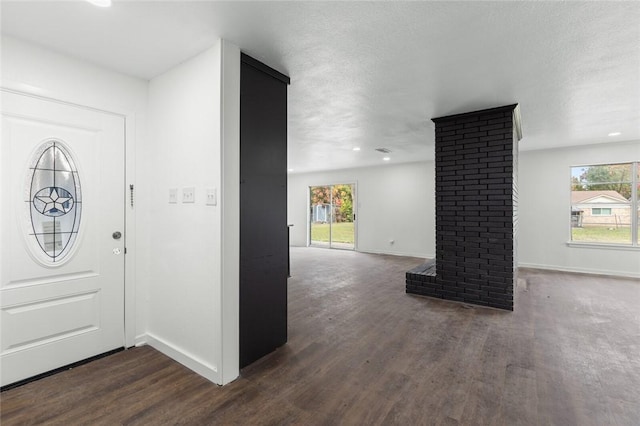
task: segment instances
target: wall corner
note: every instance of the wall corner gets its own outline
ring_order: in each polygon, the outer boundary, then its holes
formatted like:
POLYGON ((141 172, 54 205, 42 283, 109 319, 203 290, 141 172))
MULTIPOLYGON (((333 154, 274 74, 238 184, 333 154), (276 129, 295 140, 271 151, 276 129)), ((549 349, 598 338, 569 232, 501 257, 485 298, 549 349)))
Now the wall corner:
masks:
POLYGON ((221 362, 219 376, 221 385, 229 383, 239 377, 239 264, 240 242, 240 87, 240 48, 225 40, 221 40, 221 100, 221 181, 220 197, 221 219, 221 295, 221 329, 220 356, 221 362))

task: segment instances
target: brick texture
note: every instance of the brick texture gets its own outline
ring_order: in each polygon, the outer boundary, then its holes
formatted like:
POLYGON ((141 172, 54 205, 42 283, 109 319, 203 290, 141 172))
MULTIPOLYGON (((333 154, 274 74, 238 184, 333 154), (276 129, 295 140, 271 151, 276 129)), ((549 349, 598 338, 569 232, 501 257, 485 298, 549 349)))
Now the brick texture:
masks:
POLYGON ((416 294, 509 310, 513 310, 513 291, 517 273, 516 265, 517 207, 517 147, 519 131, 515 111, 516 105, 433 119, 435 123, 436 251, 435 265, 429 265, 421 272, 419 267, 406 273, 406 292, 416 294))

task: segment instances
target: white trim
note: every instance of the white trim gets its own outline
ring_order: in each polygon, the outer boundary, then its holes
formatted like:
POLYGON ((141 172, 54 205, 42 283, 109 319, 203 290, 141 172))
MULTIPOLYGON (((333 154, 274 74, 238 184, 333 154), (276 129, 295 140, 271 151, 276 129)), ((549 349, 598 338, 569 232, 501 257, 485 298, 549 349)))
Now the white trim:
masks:
POLYGON ((88 105, 61 99, 52 94, 47 91, 19 83, 12 81, 3 81, 0 90, 15 94, 26 96, 38 99, 61 104, 69 106, 78 107, 96 112, 105 113, 122 117, 126 117, 130 114, 116 112, 106 109, 93 107, 88 105), (35 93, 37 92, 42 92, 42 94, 35 93))
MULTIPOLYGON (((306 220, 307 226, 307 247, 313 247, 311 239, 311 218, 308 209, 311 205, 311 187, 331 187, 341 185, 352 185, 352 214, 355 218, 352 223, 354 223, 354 249, 347 248, 327 247, 320 247, 322 248, 326 248, 342 250, 348 250, 359 251, 358 248, 358 214, 358 183, 357 179, 343 181, 342 183, 336 183, 313 185, 307 185, 307 204, 306 202, 307 208, 306 220)), ((330 205, 333 205, 333 191, 330 189, 330 199, 331 197, 330 205)), ((330 241, 331 239, 331 226, 330 228, 330 241)))
POLYGON ((589 203, 585 204, 583 203, 573 204, 572 207, 580 208, 581 209, 604 208, 614 209, 615 208, 621 209, 626 208, 631 208, 631 202, 625 204, 619 203, 589 203))
POLYGON ((150 333, 147 332, 145 341, 150 346, 185 366, 196 373, 204 377, 212 382, 217 383, 218 377, 217 366, 208 364, 204 361, 199 359, 176 346, 150 333))
POLYGON ((125 115, 125 189, 126 193, 125 210, 125 284, 124 292, 125 302, 125 346, 130 347, 135 344, 136 322, 136 286, 135 282, 136 272, 136 212, 135 208, 136 204, 136 179, 135 156, 136 147, 135 140, 137 122, 135 113, 130 113, 125 115), (134 206, 132 207, 129 201, 130 193, 128 189, 130 184, 134 185, 134 206))
POLYGON ((147 334, 141 334, 136 336, 135 337, 135 347, 139 347, 142 346, 147 345, 147 334))
MULTIPOLYGON (((640 170, 639 161, 634 161, 632 164, 632 186, 631 184, 632 193, 631 195, 632 205, 635 204, 635 209, 631 209, 640 212, 640 197, 638 193, 638 184, 640 183, 638 180, 638 175, 640 174, 640 170)), ((631 221, 632 241, 635 246, 640 246, 640 235, 638 235, 638 228, 640 227, 639 218, 640 220, 640 215, 636 214, 632 214, 631 221)))
POLYGON ((519 263, 517 268, 528 268, 546 270, 564 272, 580 273, 596 275, 604 275, 631 278, 640 278, 640 273, 635 273, 623 272, 612 270, 600 269, 578 268, 553 265, 547 265, 531 263, 519 263))
MULTIPOLYGON (((575 206, 582 206, 603 205, 607 206, 614 205, 627 206, 631 205, 631 202, 627 200, 622 200, 619 198, 614 198, 610 196, 605 194, 601 194, 587 199, 582 200, 572 204, 575 206), (600 198, 606 198, 612 201, 593 202, 600 198)), ((579 191, 572 191, 570 192, 581 192, 579 191)))
POLYGON ((217 356, 220 368, 218 383, 224 385, 237 379, 240 373, 239 364, 240 353, 239 348, 240 331, 239 327, 240 227, 240 65, 240 48, 224 40, 220 40, 220 160, 221 164, 220 175, 219 207, 220 211, 220 251, 221 255, 220 282, 220 334, 221 338, 219 352, 217 356))
POLYGON ((631 251, 636 250, 640 250, 640 246, 635 246, 630 244, 626 245, 622 243, 616 244, 612 244, 589 242, 581 242, 569 241, 565 244, 570 247, 582 248, 595 249, 616 250, 631 251))
POLYGON ((569 234, 571 237, 573 226, 573 208, 584 209, 591 209, 589 217, 599 218, 619 216, 612 211, 609 215, 597 214, 593 214, 593 208, 599 208, 622 209, 629 208, 631 235, 631 245, 627 246, 620 244, 584 243, 578 243, 571 241, 567 242, 567 246, 571 247, 594 248, 621 250, 637 250, 640 246, 638 231, 639 223, 639 216, 634 213, 637 209, 640 213, 640 201, 637 194, 638 180, 638 165, 640 161, 636 160, 630 161, 601 163, 586 165, 571 165, 569 168, 571 185, 569 185, 569 204, 571 208, 571 214, 568 221, 569 227, 569 234), (618 165, 627 165, 628 163, 631 167, 631 180, 617 183, 630 184, 632 192, 630 200, 627 204, 617 203, 590 203, 590 201, 599 197, 606 197, 611 199, 611 196, 603 194, 575 203, 572 202, 571 192, 573 192, 572 187, 573 169, 583 167, 605 166, 618 165))

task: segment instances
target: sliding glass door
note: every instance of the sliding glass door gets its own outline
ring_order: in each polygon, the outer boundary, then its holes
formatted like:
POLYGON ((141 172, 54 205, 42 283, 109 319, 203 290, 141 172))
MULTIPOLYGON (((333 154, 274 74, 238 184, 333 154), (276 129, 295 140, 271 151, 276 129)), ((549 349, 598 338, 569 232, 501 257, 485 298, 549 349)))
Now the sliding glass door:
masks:
POLYGON ((346 249, 355 250, 355 184, 338 184, 336 185, 315 186, 309 187, 310 195, 310 204, 309 208, 310 220, 310 242, 312 246, 320 247, 346 249))

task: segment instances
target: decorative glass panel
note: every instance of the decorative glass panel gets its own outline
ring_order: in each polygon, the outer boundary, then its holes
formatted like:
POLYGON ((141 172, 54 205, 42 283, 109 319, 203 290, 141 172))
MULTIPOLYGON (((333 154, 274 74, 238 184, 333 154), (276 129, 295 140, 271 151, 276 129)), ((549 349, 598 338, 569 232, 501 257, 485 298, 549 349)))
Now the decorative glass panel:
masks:
POLYGON ((77 169, 74 161, 69 151, 61 141, 51 139, 44 142, 38 149, 31 160, 25 193, 27 197, 25 202, 28 207, 30 223, 29 241, 38 258, 49 264, 59 264, 70 252, 77 238, 80 223, 82 208, 82 200, 80 182, 77 169))

